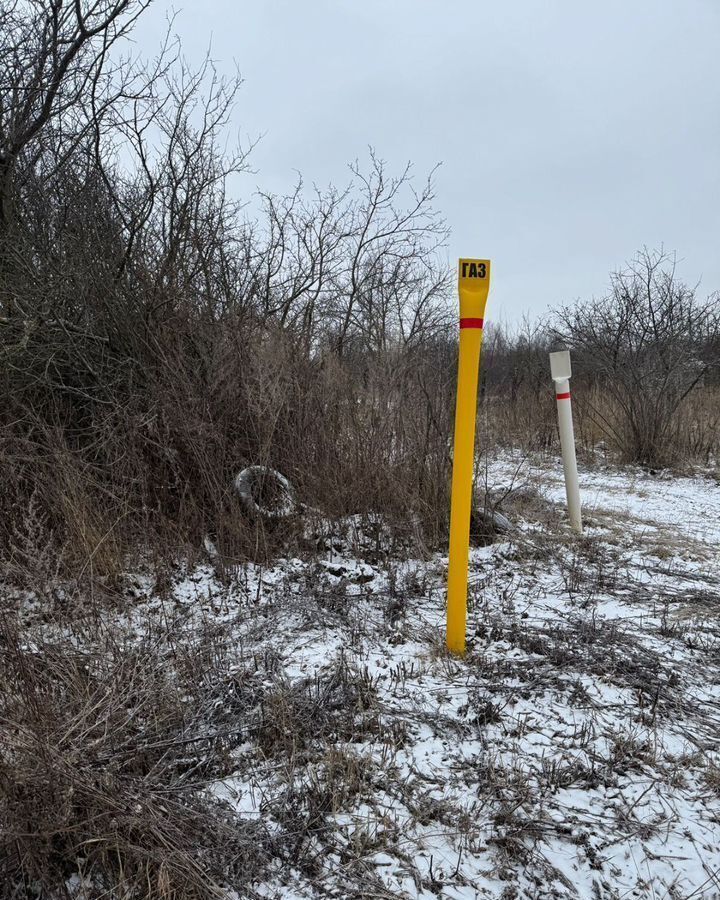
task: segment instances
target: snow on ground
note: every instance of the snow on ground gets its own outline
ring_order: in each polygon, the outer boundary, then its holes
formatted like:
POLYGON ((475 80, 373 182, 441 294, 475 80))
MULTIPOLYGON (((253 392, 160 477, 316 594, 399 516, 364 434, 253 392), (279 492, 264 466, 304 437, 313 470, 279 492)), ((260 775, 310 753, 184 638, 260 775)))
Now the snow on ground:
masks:
POLYGON ((342 897, 471 898, 720 898, 720 483, 708 476, 680 477, 597 466, 580 470, 586 533, 576 538, 566 527, 559 461, 505 455, 485 463, 482 480, 517 529, 496 543, 472 549, 467 656, 449 657, 443 646, 446 557, 365 562, 361 528, 353 547, 345 539, 329 540, 319 560, 285 559, 266 569, 250 564, 221 579, 210 564, 183 573, 162 595, 138 580, 136 604, 119 622, 130 632, 171 626, 177 641, 191 643, 211 631, 230 658, 228 683, 217 686, 217 705, 247 730, 231 748, 227 772, 200 785, 248 820, 263 822, 275 851, 260 882, 231 888, 230 896, 280 898, 342 897))

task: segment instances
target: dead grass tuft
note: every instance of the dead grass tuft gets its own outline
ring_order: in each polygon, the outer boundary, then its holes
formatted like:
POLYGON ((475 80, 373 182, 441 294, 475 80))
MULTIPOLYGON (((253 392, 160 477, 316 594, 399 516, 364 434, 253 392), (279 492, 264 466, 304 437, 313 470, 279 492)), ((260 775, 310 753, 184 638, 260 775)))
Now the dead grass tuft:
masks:
POLYGON ((121 644, 108 637, 103 644, 83 650, 77 634, 55 642, 24 641, 5 620, 2 626, 3 644, 0 705, 4 736, 0 765, 0 896, 13 897, 21 889, 62 897, 66 878, 79 871, 97 891, 152 898, 206 898, 223 896, 222 886, 229 875, 248 885, 262 874, 271 856, 273 840, 259 822, 244 821, 206 792, 206 781, 232 772, 232 750, 243 738, 246 724, 241 719, 232 728, 208 715, 209 685, 223 674, 223 659, 215 655, 215 667, 207 669, 208 656, 152 640, 121 644))

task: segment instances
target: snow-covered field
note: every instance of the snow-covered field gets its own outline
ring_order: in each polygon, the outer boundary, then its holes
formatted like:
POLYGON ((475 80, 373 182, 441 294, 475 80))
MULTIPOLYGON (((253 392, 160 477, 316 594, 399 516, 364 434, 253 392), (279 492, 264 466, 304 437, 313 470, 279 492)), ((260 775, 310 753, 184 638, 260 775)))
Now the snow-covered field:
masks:
POLYGON ((472 549, 468 652, 462 660, 448 656, 443 647, 446 557, 386 559, 368 525, 348 522, 327 529, 319 559, 280 559, 271 569, 248 565, 222 578, 209 563, 177 575, 160 592, 151 576, 134 576, 131 609, 118 610, 112 625, 131 635, 171 630, 177 646, 209 639, 227 661, 223 683, 215 685, 193 728, 239 735, 225 744, 227 761, 221 772, 198 779, 192 790, 211 793, 244 821, 262 826, 264 862, 251 885, 231 881, 228 896, 280 898, 342 897, 473 898, 720 898, 720 483, 709 476, 679 477, 599 466, 580 470, 586 532, 575 538, 565 524, 560 463, 505 455, 487 463, 482 477, 516 530, 491 545, 472 549))

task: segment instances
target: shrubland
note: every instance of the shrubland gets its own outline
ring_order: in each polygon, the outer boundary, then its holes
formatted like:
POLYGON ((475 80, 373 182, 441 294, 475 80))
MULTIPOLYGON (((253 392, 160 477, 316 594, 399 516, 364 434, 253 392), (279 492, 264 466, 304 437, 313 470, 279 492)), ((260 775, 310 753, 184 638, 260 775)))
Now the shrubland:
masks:
MULTIPOLYGON (((218 75, 209 59, 194 72, 168 37, 151 62, 124 55, 146 3, 110 0, 91 4, 6 3, 0 16, 0 42, 6 65, 0 85, 0 311, 2 484, 0 543, 18 564, 46 546, 54 561, 77 568, 110 569, 134 546, 190 547, 210 530, 235 558, 272 551, 272 537, 242 522, 231 495, 232 475, 246 463, 276 466, 295 482, 304 502, 332 513, 382 511, 401 528, 420 527, 429 546, 445 540, 456 339, 452 274, 441 255, 448 232, 434 205, 433 177, 418 183, 409 167, 393 175, 375 154, 351 166, 346 187, 308 190, 301 182, 286 196, 259 195, 252 221, 241 204, 250 148, 227 149, 227 135, 240 83, 218 75)), ((717 452, 718 299, 703 302, 676 276, 669 256, 646 251, 613 278, 609 297, 560 309, 551 320, 514 332, 488 329, 479 421, 481 441, 546 449, 555 445, 554 411, 547 370, 547 349, 565 344, 574 352, 577 429, 582 447, 590 451, 600 442, 623 459, 652 466, 714 460, 717 452)))
MULTIPOLYGON (((218 896, 231 855, 237 879, 252 882, 277 858, 311 873, 318 860, 297 835, 318 834, 337 795, 325 784, 287 786, 280 833, 249 824, 201 794, 198 784, 233 773, 235 751, 248 740, 291 770, 316 737, 351 740, 354 728, 400 745, 405 724, 384 725, 367 675, 340 662, 318 681, 291 686, 271 655, 244 660, 240 676, 220 625, 178 644, 170 620, 140 638, 108 625, 106 614, 129 606, 128 570, 152 571, 154 596, 162 597, 179 565, 193 564, 208 534, 219 552, 218 578, 237 562, 267 563, 279 554, 311 555, 317 549, 301 528, 244 517, 232 488, 234 474, 247 465, 271 465, 291 480, 304 507, 330 520, 381 517, 385 533, 424 556, 446 543, 457 337, 453 274, 444 257, 448 230, 437 210, 432 176, 419 180, 409 166, 395 171, 374 152, 350 166, 345 187, 309 188, 300 181, 286 196, 260 194, 246 207, 251 147, 227 148, 240 82, 220 76, 209 59, 194 71, 169 36, 151 61, 128 56, 132 29, 142 27, 145 0, 16 0, 0 8, 0 496, 0 546, 4 573, 0 628, 2 749, 0 753, 0 895, 62 897, 69 875, 85 870, 93 877, 88 896, 218 896), (44 627, 28 638, 17 597, 39 600, 44 627)), ((718 302, 683 284, 665 253, 644 250, 612 279, 609 296, 561 308, 547 320, 515 329, 487 327, 478 421, 480 446, 555 452, 555 412, 546 353, 563 345, 573 352, 576 429, 581 454, 645 466, 717 466, 720 437, 718 302)), ((322 757, 322 776, 360 794, 371 776, 356 759, 339 753, 322 757)), ((345 615, 346 599, 309 585, 326 618, 345 615)))

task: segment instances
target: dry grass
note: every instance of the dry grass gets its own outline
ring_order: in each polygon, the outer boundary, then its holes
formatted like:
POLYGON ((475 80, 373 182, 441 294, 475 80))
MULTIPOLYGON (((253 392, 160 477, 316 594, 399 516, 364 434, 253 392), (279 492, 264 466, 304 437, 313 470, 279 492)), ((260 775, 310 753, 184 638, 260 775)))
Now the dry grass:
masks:
POLYGON ((82 875, 91 897, 113 896, 192 900, 226 896, 228 883, 254 897, 253 885, 267 876, 274 859, 290 861, 308 874, 314 871, 319 830, 332 840, 329 817, 361 792, 371 792, 372 766, 343 745, 362 741, 382 731, 371 678, 349 668, 342 655, 324 674, 292 683, 281 674, 271 653, 240 667, 228 632, 222 628, 174 641, 171 635, 181 622, 137 639, 99 624, 63 627, 65 638, 24 638, 7 615, 2 620, 0 716, 4 738, 0 760, 0 896, 12 898, 22 891, 53 897, 64 897, 69 876, 82 875), (207 791, 208 786, 261 764, 264 760, 286 771, 287 787, 267 806, 266 817, 247 819, 207 791), (296 782, 292 773, 303 771, 311 764, 311 778, 296 782), (252 746, 250 756, 239 749, 252 746))
MULTIPOLYGON (((229 771, 232 748, 245 738, 250 722, 221 715, 218 684, 228 684, 226 659, 211 643, 188 652, 158 635, 136 643, 118 643, 108 634, 69 635, 67 640, 28 643, 3 620, 1 717, 4 737, 1 757, 0 849, 2 896, 14 897, 21 888, 38 896, 63 896, 65 882, 72 873, 82 873, 96 896, 104 894, 154 898, 204 898, 224 896, 223 885, 230 876, 249 884, 263 873, 272 852, 273 840, 259 822, 247 822, 200 790, 207 780, 229 771)), ((252 709, 252 699, 245 699, 246 710, 252 709)))

